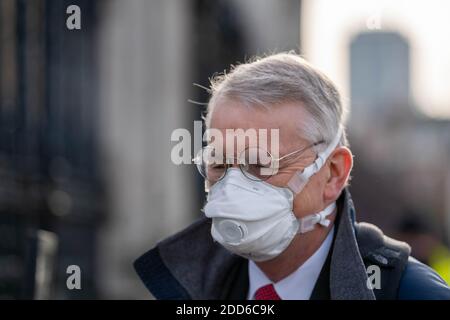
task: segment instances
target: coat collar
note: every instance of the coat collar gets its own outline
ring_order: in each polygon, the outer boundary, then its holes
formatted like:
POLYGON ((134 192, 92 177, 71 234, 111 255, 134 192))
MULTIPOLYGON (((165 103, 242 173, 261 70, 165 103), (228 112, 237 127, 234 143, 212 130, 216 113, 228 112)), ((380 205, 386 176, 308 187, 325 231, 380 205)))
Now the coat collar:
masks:
POLYGON ((344 190, 339 203, 340 214, 339 221, 331 258, 330 275, 330 289, 331 299, 336 300, 375 300, 375 296, 372 289, 369 288, 367 284, 368 278, 365 267, 358 246, 356 238, 354 225, 355 221, 355 211, 352 199, 348 190, 344 190))

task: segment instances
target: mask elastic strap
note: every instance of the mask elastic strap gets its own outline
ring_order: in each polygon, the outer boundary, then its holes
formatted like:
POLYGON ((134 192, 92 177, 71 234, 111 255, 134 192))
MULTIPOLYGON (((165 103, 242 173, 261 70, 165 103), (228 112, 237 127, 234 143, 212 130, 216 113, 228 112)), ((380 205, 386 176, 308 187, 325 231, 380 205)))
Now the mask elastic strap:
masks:
POLYGON ((318 154, 316 160, 312 164, 305 168, 301 171, 297 171, 290 180, 287 185, 288 187, 295 195, 301 192, 304 187, 309 180, 311 176, 320 170, 325 163, 327 159, 338 145, 342 135, 342 128, 340 128, 337 134, 333 140, 326 149, 322 152, 318 154))
POLYGON ((299 228, 297 232, 298 234, 302 234, 310 231, 313 230, 316 224, 320 224, 321 226, 328 227, 330 224, 330 220, 326 219, 336 208, 336 203, 334 202, 320 212, 301 218, 297 219, 299 223, 299 228))

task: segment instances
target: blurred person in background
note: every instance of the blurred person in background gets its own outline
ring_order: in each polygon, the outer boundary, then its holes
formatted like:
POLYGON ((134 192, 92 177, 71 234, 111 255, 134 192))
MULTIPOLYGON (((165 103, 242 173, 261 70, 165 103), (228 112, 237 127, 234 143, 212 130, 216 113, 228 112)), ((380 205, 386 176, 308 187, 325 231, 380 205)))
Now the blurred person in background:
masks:
POLYGON ((434 269, 447 283, 450 283, 450 251, 446 245, 436 235, 435 228, 422 216, 412 210, 406 210, 396 229, 398 230, 397 237, 411 245, 412 251, 417 259, 423 263, 428 265, 434 269))
MULTIPOLYGON (((205 126, 224 133, 228 129, 279 129, 279 157, 272 156, 273 150, 265 150, 271 159, 269 164, 253 163, 248 159, 249 145, 236 152, 244 157, 230 163, 226 161, 219 162, 203 154, 194 160, 209 186, 208 200, 203 210, 206 216, 182 231, 164 240, 135 261, 135 269, 146 286, 157 299, 245 299, 254 300, 405 299, 450 299, 450 289, 437 273, 411 256, 410 245, 385 236, 375 225, 356 222, 355 211, 348 186, 354 159, 346 139, 345 125, 347 111, 334 84, 324 75, 300 57, 289 52, 270 56, 237 66, 229 73, 213 80, 205 126), (262 173, 261 168, 273 169, 272 173, 262 173)), ((224 155, 224 159, 236 159, 225 150, 213 150, 224 155)))

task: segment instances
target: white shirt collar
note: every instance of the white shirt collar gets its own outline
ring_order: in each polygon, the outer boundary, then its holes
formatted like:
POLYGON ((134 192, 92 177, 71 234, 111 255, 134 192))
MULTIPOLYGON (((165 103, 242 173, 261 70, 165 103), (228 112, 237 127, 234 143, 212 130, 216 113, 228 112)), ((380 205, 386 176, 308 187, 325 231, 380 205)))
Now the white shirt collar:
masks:
MULTIPOLYGON (((334 225, 328 235, 317 251, 303 263, 299 268, 289 275, 278 282, 273 284, 276 291, 282 300, 308 300, 311 295, 325 261, 327 257, 332 244, 334 232, 334 225)), ((249 280, 249 289, 247 297, 250 300, 254 299, 255 292, 261 287, 273 283, 256 264, 250 260, 248 264, 249 280)))

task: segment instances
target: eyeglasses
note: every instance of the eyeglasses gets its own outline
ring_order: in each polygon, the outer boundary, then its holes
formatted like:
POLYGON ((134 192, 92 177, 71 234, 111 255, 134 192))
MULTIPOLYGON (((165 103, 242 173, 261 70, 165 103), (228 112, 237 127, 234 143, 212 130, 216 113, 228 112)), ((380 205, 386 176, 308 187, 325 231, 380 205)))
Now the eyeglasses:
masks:
POLYGON ((272 177, 277 174, 280 167, 280 161, 284 160, 295 155, 298 155, 315 146, 325 143, 325 141, 320 141, 287 154, 277 159, 267 151, 261 148, 250 147, 242 151, 237 158, 233 157, 228 158, 224 157, 221 150, 216 150, 211 146, 204 146, 193 160, 196 165, 199 172, 209 183, 214 183, 222 179, 226 174, 228 169, 237 163, 244 176, 253 181, 264 181, 272 177))

